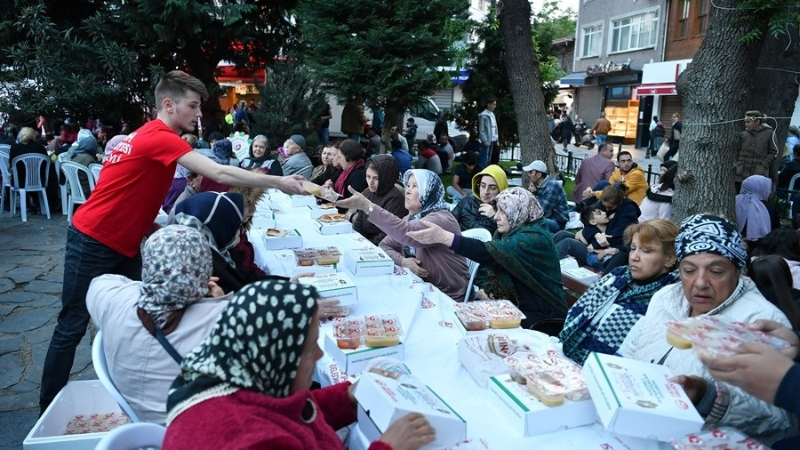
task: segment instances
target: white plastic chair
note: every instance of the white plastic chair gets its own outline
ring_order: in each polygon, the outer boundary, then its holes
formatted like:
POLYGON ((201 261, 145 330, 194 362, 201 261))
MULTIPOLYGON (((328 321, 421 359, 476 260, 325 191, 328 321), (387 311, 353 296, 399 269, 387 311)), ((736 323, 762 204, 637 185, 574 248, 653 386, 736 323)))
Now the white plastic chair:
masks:
POLYGON ((16 200, 19 196, 21 217, 23 222, 27 222, 27 193, 35 192, 39 193, 40 204, 45 212, 48 219, 51 218, 45 190, 49 175, 50 158, 45 155, 31 153, 18 156, 11 161, 11 168, 13 175, 13 183, 11 197, 11 216, 15 215, 16 211, 16 200), (25 181, 21 180, 18 171, 17 163, 23 163, 26 172, 25 181), (43 163, 45 166, 45 177, 42 181, 41 174, 41 167, 43 163))
POLYGON ((153 423, 141 422, 137 423, 127 424, 119 427, 106 434, 98 443, 94 450, 137 450, 141 448, 152 448, 161 449, 167 429, 161 425, 153 423))
POLYGON ((100 174, 103 167, 103 165, 98 163, 93 163, 89 165, 89 168, 93 175, 95 183, 95 185, 98 183, 100 174))
POLYGON ((69 187, 68 212, 68 223, 71 223, 75 205, 84 203, 88 200, 83 191, 78 174, 83 172, 88 180, 90 187, 90 191, 94 191, 95 183, 94 175, 86 166, 70 161, 66 161, 61 164, 61 169, 65 176, 69 187))
POLYGON ((10 153, 10 145, 8 144, 0 144, 0 154, 5 154, 7 157, 10 153))
POLYGON ((140 422, 140 420, 129 404, 115 386, 110 376, 103 347, 102 331, 98 331, 92 344, 92 359, 93 367, 101 383, 112 397, 119 405, 128 416, 132 422, 140 422))
MULTIPOLYGON (((7 197, 6 190, 11 194, 11 184, 9 168, 10 167, 9 154, 5 152, 0 151, 0 176, 2 176, 2 185, 0 185, 0 213, 4 208, 7 197)), ((7 147, 9 145, 4 145, 7 147)))
POLYGON ((792 216, 791 212, 793 205, 793 195, 792 191, 794 191, 798 179, 800 179, 800 173, 793 175, 790 181, 787 190, 789 191, 787 196, 788 204, 788 215, 791 220, 792 216))
MULTIPOLYGON (((62 214, 67 216, 68 187, 68 183, 64 183, 59 185, 61 198, 62 214)), ((56 163, 56 172, 60 178, 62 174, 60 167, 63 162, 70 161, 68 153, 65 152, 57 156, 56 163)))
MULTIPOLYGON (((475 228, 464 231, 461 235, 464 237, 476 239, 485 242, 490 241, 492 237, 491 233, 487 230, 483 228, 475 228)), ((465 297, 464 302, 468 302, 474 289, 473 285, 475 276, 480 264, 467 258, 468 268, 470 275, 465 297)))

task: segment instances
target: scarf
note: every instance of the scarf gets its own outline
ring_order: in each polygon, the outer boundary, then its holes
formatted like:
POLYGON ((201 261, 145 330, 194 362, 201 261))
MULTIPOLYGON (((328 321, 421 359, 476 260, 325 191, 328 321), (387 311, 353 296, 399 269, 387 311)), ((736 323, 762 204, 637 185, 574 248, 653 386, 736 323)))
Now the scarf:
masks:
POLYGON ((744 180, 741 187, 741 193, 737 195, 735 205, 738 224, 738 231, 741 233, 747 227, 745 238, 750 241, 754 241, 762 238, 768 234, 771 230, 771 224, 769 212, 764 202, 768 199, 771 192, 772 184, 770 179, 760 175, 753 175, 744 180))
POLYGON ((167 406, 170 421, 193 403, 190 399, 202 393, 204 398, 225 395, 240 389, 246 389, 270 396, 280 398, 289 396, 316 307, 317 293, 315 288, 283 280, 264 280, 247 285, 235 294, 226 309, 222 312, 209 336, 185 357, 181 365, 181 373, 171 386, 167 406))
POLYGON ((212 257, 208 243, 199 231, 182 225, 171 225, 160 229, 150 236, 145 243, 142 250, 142 278, 137 312, 145 327, 154 335, 153 324, 163 327, 169 321, 171 330, 177 325, 184 310, 208 294, 208 282, 212 274, 212 257))
POLYGON ((375 202, 374 198, 381 198, 385 196, 394 188, 395 184, 398 180, 400 172, 400 165, 394 157, 389 155, 378 155, 368 161, 368 169, 374 169, 378 174, 378 186, 374 194, 368 190, 363 194, 368 197, 371 201, 375 202))
POLYGON ((504 214, 508 217, 509 226, 512 230, 522 224, 535 221, 543 217, 544 213, 542 208, 535 196, 529 190, 519 187, 514 187, 502 191, 495 199, 496 204, 498 209, 502 210, 504 214))
POLYGON ((343 197, 345 197, 347 185, 347 180, 352 172, 359 168, 364 167, 365 163, 363 159, 359 159, 350 167, 342 172, 336 181, 334 188, 337 193, 343 197))
POLYGON ((230 163, 230 159, 232 151, 232 144, 230 140, 226 139, 222 139, 214 143, 212 151, 216 156, 220 163, 220 164, 227 165, 230 163))
POLYGON ((506 298, 514 301, 519 306, 521 302, 514 286, 514 279, 518 280, 531 291, 554 306, 554 310, 563 314, 568 310, 562 284, 557 252, 545 220, 541 220, 527 222, 512 229, 504 235, 495 232, 494 239, 484 244, 486 249, 498 265, 494 266, 482 265, 476 275, 474 283, 486 291, 492 293, 498 298, 506 298))
POLYGON ((243 199, 242 195, 237 193, 201 192, 179 203, 175 208, 175 223, 188 226, 201 232, 210 244, 211 248, 222 256, 231 266, 236 267, 227 251, 234 245, 238 231, 242 224, 243 199))
POLYGON ((96 157, 98 145, 96 139, 89 132, 89 136, 81 138, 77 143, 77 147, 72 151, 72 157, 82 154, 86 154, 91 156, 96 157))
POLYGON ((633 280, 628 266, 622 266, 614 269, 592 285, 568 311, 564 326, 559 336, 564 354, 579 364, 583 364, 591 351, 611 355, 616 354, 631 329, 646 312, 651 298, 660 289, 679 280, 678 272, 666 273, 646 284, 640 284, 633 280))
POLYGON ((676 238, 675 245, 678 263, 684 258, 695 254, 717 254, 730 260, 740 270, 744 267, 747 257, 741 235, 729 222, 721 218, 710 215, 697 214, 686 218, 681 222, 680 231, 676 238))
POLYGON ((418 184, 419 200, 421 206, 419 212, 411 216, 409 220, 417 220, 423 218, 429 213, 450 208, 444 200, 444 188, 440 177, 433 172, 425 169, 413 169, 405 172, 403 179, 405 189, 408 189, 410 176, 414 176, 418 184))

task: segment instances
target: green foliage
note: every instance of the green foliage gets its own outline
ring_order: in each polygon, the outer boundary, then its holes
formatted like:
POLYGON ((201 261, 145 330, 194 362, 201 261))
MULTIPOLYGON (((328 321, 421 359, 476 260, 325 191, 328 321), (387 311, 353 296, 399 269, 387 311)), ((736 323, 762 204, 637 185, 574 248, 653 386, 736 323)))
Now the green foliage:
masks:
POLYGON ((747 15, 743 20, 754 23, 753 27, 743 35, 738 37, 739 41, 745 43, 753 43, 764 37, 764 28, 758 24, 766 24, 767 30, 767 34, 776 38, 789 33, 789 25, 800 23, 800 4, 795 0, 741 0, 735 5, 739 10, 747 11, 747 15))
MULTIPOLYGON (((519 144, 518 126, 504 61, 505 55, 505 47, 495 7, 490 7, 485 20, 475 29, 476 41, 469 46, 468 57, 471 62, 468 66, 469 78, 462 86, 463 100, 454 106, 453 115, 458 126, 473 136, 477 136, 478 115, 485 107, 485 100, 492 96, 499 102, 494 112, 498 122, 499 146, 504 147, 511 147, 519 144)), ((539 60, 539 69, 542 79, 542 89, 546 105, 550 104, 558 93, 558 87, 554 82, 565 74, 558 69, 558 61, 550 52, 552 41, 557 38, 573 35, 575 31, 575 14, 570 10, 560 11, 556 2, 547 2, 535 16, 532 28, 534 39, 533 46, 539 60)))
POLYGON ((305 46, 302 54, 304 61, 331 94, 343 104, 353 97, 361 97, 370 108, 381 107, 387 109, 387 122, 391 122, 391 113, 400 111, 449 82, 450 73, 435 70, 440 66, 449 66, 462 53, 454 43, 465 36, 468 26, 468 4, 466 0, 441 0, 434 2, 391 0, 380 2, 367 2, 352 0, 303 0, 298 4, 297 17, 305 46))
POLYGON ((78 115, 92 113, 108 116, 122 116, 137 121, 147 105, 152 105, 152 90, 159 74, 177 68, 185 70, 203 81, 212 93, 211 106, 218 105, 215 70, 221 60, 231 61, 239 67, 261 67, 272 62, 275 55, 297 43, 295 28, 288 11, 296 4, 296 0, 140 0, 70 0, 14 0, 15 5, 0 12, 0 76, 0 82, 10 83, 10 97, 2 98, 3 106, 18 108, 29 116, 41 112, 78 115), (22 86, 35 86, 27 90, 22 86))
POLYGON ((272 147, 280 146, 289 136, 296 134, 307 135, 315 129, 313 119, 321 113, 325 105, 325 95, 321 92, 320 83, 314 79, 305 67, 294 59, 274 63, 268 74, 268 83, 258 86, 261 97, 261 104, 255 114, 254 134, 265 134, 269 139, 272 147))

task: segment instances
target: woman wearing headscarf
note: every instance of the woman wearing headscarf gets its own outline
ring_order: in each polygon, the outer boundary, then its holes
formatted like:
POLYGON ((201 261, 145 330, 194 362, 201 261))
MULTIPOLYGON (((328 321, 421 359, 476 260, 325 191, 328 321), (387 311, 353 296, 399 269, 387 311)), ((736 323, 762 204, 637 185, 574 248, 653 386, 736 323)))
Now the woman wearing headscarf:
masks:
POLYGON ((226 293, 238 291, 247 283, 247 279, 237 268, 228 250, 236 246, 239 236, 239 230, 242 224, 244 207, 244 201, 242 195, 237 193, 202 192, 176 205, 174 219, 175 223, 193 228, 201 232, 206 238, 212 250, 213 276, 220 278, 217 282, 226 293))
POLYGON ((248 233, 252 226, 252 218, 256 210, 258 203, 265 193, 265 189, 255 188, 234 187, 229 192, 236 193, 242 194, 244 205, 242 224, 239 230, 239 237, 238 242, 229 252, 239 273, 243 276, 248 283, 262 279, 268 275, 255 264, 255 254, 253 246, 249 241, 248 237, 248 233))
MULTIPOLYGON (((99 163, 97 152, 98 148, 96 139, 89 132, 89 136, 81 138, 77 141, 77 145, 72 151, 71 161, 72 161, 87 167, 91 164, 95 163, 99 163)), ((82 173, 78 174, 83 192, 85 197, 89 198, 91 191, 88 177, 82 173)))
MULTIPOLYGON (((398 217, 404 217, 409 213, 406 208, 403 194, 399 189, 395 188, 395 184, 398 180, 400 167, 397 161, 391 155, 379 155, 368 160, 366 164, 366 179, 368 187, 361 193, 374 204, 393 214, 398 217)), ((386 235, 382 230, 368 220, 368 215, 360 210, 354 216, 353 229, 378 246, 386 235)))
POLYGON ((785 326, 790 326, 785 315, 761 295, 753 281, 742 275, 747 255, 739 232, 726 220, 710 215, 692 215, 683 220, 675 244, 679 267, 680 282, 662 288, 652 298, 645 315, 631 331, 619 350, 622 356, 666 366, 673 372, 705 421, 707 427, 733 427, 768 445, 790 433, 792 425, 786 412, 725 383, 715 383, 692 349, 676 349, 666 341, 667 322, 705 315, 719 316, 733 321, 748 323, 761 319, 777 321, 785 326))
POLYGON ((773 229, 780 228, 780 222, 774 210, 767 205, 767 201, 771 193, 772 187, 772 181, 768 178, 761 175, 752 175, 742 182, 740 194, 736 196, 736 216, 739 232, 744 235, 744 240, 749 244, 751 252, 754 246, 773 229))
POLYGON ((379 245, 393 260, 398 265, 407 268, 421 278, 431 283, 455 301, 463 301, 469 276, 465 258, 450 251, 446 246, 439 244, 427 245, 410 238, 407 233, 425 228, 421 222, 423 218, 449 232, 460 235, 460 228, 444 200, 444 188, 439 176, 430 171, 422 169, 413 169, 404 173, 405 197, 405 207, 409 213, 405 218, 401 219, 374 203, 351 187, 352 197, 337 202, 337 207, 358 209, 368 216, 367 220, 387 234, 379 245))
POLYGON ((210 246, 199 231, 180 225, 171 225, 158 230, 147 239, 142 251, 142 281, 134 281, 120 275, 107 274, 94 279, 89 288, 86 299, 87 308, 94 322, 103 333, 103 349, 114 384, 142 421, 164 424, 166 420, 166 400, 170 385, 180 373, 180 364, 172 359, 156 337, 156 326, 180 356, 186 355, 210 333, 220 312, 226 307, 229 299, 213 281, 210 246))
MULTIPOLYGON (((323 354, 318 344, 320 318, 317 306, 317 292, 313 287, 282 281, 262 281, 247 286, 236 294, 220 316, 211 334, 183 360, 180 376, 173 382, 168 401, 167 430, 162 450, 193 448, 199 450, 224 448, 293 450, 342 449, 343 445, 335 431, 356 421, 354 387, 348 382, 310 391, 314 367, 323 354)), ((417 449, 434 440, 434 431, 420 414, 410 414, 400 419, 385 432, 380 439, 369 446, 370 450, 417 449)))
POLYGON ((662 219, 669 220, 672 212, 672 200, 674 193, 675 183, 678 167, 678 163, 673 160, 669 160, 662 163, 659 183, 653 185, 648 188, 646 195, 640 206, 641 213, 639 217, 639 222, 644 222, 653 219, 662 219))
POLYGON ((271 158, 269 146, 269 142, 266 136, 262 135, 258 135, 253 138, 249 151, 249 157, 244 159, 240 164, 240 167, 250 170, 257 169, 262 173, 279 176, 283 176, 283 171, 280 163, 276 160, 271 158))
POLYGON ((530 327, 541 320, 550 319, 563 319, 568 311, 562 285, 559 261, 542 209, 534 195, 524 188, 516 187, 504 190, 496 198, 497 211, 494 217, 498 225, 493 240, 486 242, 457 235, 425 220, 421 221, 426 229, 409 233, 411 238, 426 244, 436 244, 448 246, 454 252, 480 264, 474 282, 488 297, 512 300, 526 316, 522 323, 522 327, 530 327))
POLYGON ((222 165, 232 165, 239 166, 238 160, 232 157, 233 152, 231 140, 227 139, 223 139, 215 142, 212 148, 212 151, 222 165))
POLYGON ((473 195, 467 196, 459 200, 452 213, 458 222, 462 231, 474 228, 484 228, 492 233, 496 232, 497 225, 494 219, 495 209, 491 204, 497 195, 508 187, 507 177, 503 169, 497 165, 490 165, 481 171, 472 178, 472 191, 473 195))
POLYGON ((590 352, 616 354, 629 331, 645 313, 652 297, 658 290, 678 280, 677 272, 672 272, 676 265, 675 242, 679 226, 667 220, 655 219, 630 226, 625 231, 625 243, 630 246, 628 265, 615 268, 592 285, 568 311, 564 326, 559 336, 564 354, 582 366, 590 352))

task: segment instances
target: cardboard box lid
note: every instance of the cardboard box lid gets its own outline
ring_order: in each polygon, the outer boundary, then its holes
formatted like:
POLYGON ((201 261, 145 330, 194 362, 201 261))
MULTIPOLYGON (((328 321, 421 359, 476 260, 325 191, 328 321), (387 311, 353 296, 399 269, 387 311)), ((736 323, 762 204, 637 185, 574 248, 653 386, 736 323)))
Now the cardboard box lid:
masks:
POLYGON ((599 278, 598 274, 589 270, 585 268, 579 267, 580 268, 564 270, 563 273, 573 278, 579 279, 594 278, 599 278))
POLYGON ((300 232, 298 230, 294 229, 280 229, 286 233, 286 235, 284 236, 271 236, 267 235, 266 230, 264 232, 264 237, 268 239, 282 239, 292 237, 300 237, 302 236, 300 232))
POLYGON ((298 282, 302 284, 312 285, 319 291, 331 291, 354 288, 356 287, 355 283, 344 272, 338 272, 326 274, 316 275, 312 277, 303 277, 298 279, 298 282))

